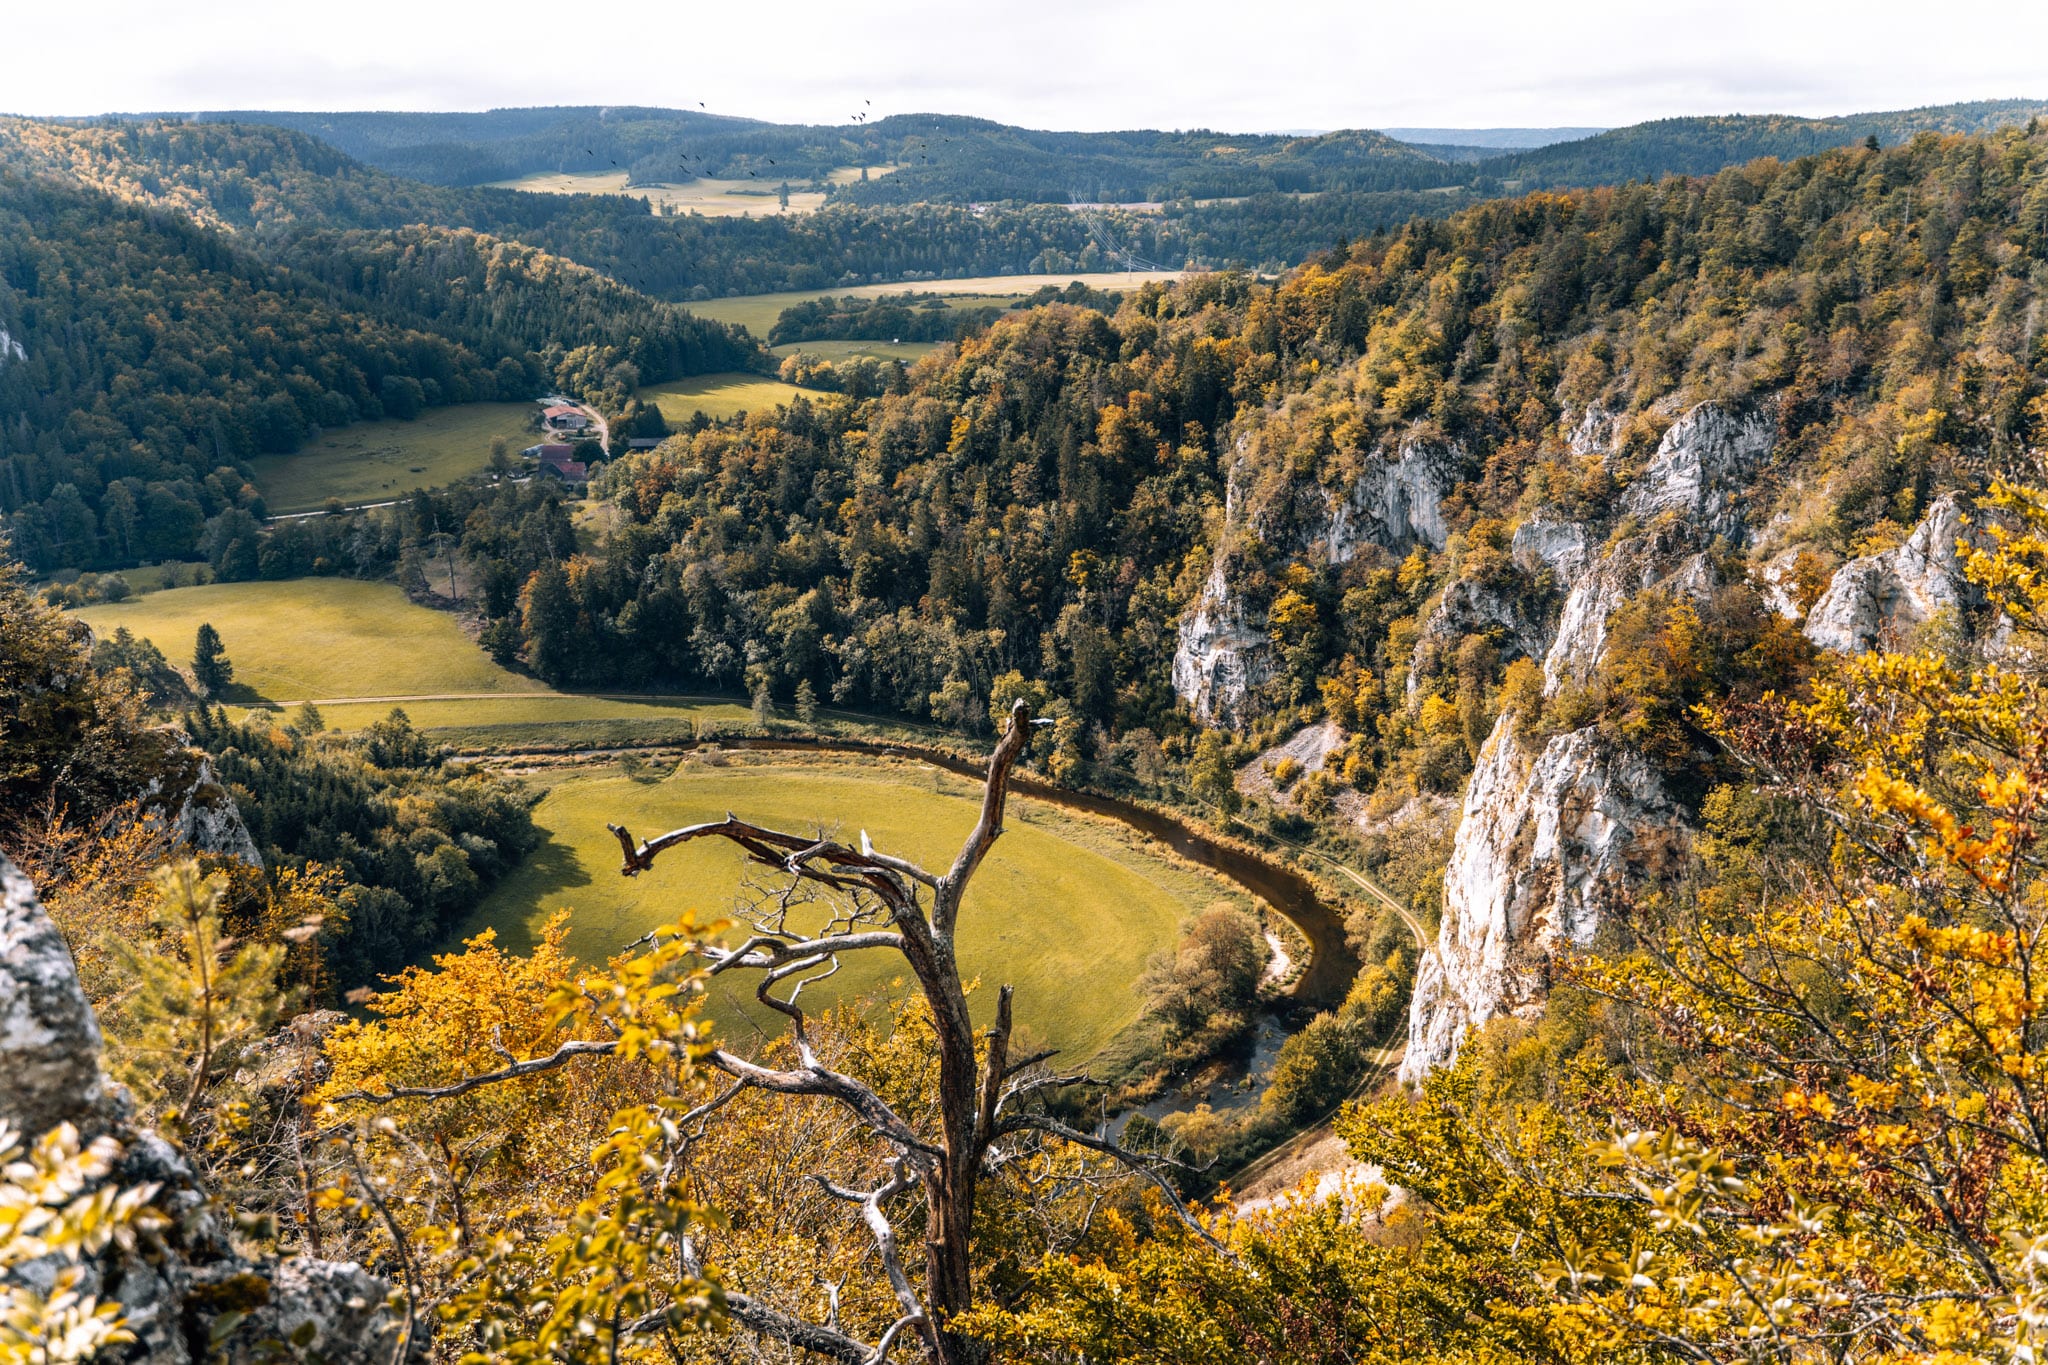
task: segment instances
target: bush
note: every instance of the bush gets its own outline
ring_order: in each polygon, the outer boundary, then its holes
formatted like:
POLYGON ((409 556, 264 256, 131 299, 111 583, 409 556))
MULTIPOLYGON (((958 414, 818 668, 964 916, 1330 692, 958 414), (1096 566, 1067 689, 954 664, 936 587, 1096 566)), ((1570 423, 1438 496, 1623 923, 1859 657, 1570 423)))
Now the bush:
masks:
POLYGON ((1273 1120, 1292 1126, 1310 1122, 1338 1106, 1364 1072, 1365 1060, 1358 1034, 1336 1015, 1327 1012, 1319 1014, 1283 1045, 1269 1086, 1261 1101, 1262 1112, 1273 1120))

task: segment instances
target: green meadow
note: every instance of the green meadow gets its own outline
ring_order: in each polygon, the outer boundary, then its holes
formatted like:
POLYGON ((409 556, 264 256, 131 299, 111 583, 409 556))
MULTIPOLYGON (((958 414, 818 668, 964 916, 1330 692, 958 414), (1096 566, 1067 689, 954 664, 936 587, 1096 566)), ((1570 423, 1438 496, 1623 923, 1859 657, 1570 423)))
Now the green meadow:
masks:
MULTIPOLYGON (((978 816, 978 786, 912 760, 706 754, 700 751, 665 773, 629 776, 610 765, 533 778, 553 782, 534 814, 548 840, 494 891, 460 934, 494 929, 505 944, 524 950, 555 911, 570 909, 569 947, 583 960, 601 961, 649 930, 691 912, 701 921, 741 917, 779 879, 720 840, 677 846, 636 879, 619 876, 620 850, 606 823, 618 822, 640 838, 733 813, 760 824, 857 841, 864 829, 879 849, 943 868, 978 816)), ((1020 1028, 1079 1062, 1101 1050, 1136 1018, 1142 1002, 1135 986, 1150 956, 1170 947, 1183 917, 1233 893, 1227 885, 1162 853, 1122 827, 1013 797, 1009 826, 975 879, 961 917, 960 950, 964 972, 983 983, 973 1000, 978 1019, 993 1010, 997 985, 1014 984, 1020 1028)), ((806 989, 805 999, 819 1004, 900 993, 904 964, 893 953, 850 953, 832 981, 806 989)), ((728 1038, 776 1028, 780 1018, 753 1000, 751 987, 719 984, 709 1010, 728 1038)))
POLYGON ((638 395, 642 401, 656 404, 671 427, 688 422, 697 410, 714 420, 732 417, 741 412, 759 412, 783 405, 807 391, 765 376, 740 373, 722 373, 692 377, 640 389, 638 395))
POLYGON ((503 435, 514 452, 539 439, 527 426, 535 405, 528 403, 476 403, 426 409, 417 419, 357 423, 327 434, 290 455, 260 457, 252 462, 257 484, 273 514, 318 510, 330 497, 349 504, 398 498, 414 489, 444 486, 488 469, 492 439, 503 435))

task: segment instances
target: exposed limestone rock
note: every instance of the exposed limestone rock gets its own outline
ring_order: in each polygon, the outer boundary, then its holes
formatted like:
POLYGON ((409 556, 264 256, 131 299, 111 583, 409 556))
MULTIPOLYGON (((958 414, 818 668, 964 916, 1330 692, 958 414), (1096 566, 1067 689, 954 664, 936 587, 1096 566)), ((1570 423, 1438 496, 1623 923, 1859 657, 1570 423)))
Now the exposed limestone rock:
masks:
POLYGON ((1345 742, 1344 730, 1334 721, 1326 720, 1302 728, 1280 743, 1264 751, 1238 771, 1234 783, 1245 796, 1265 799, 1283 807, 1292 803, 1291 795, 1277 787, 1272 771, 1284 760, 1292 759, 1304 774, 1322 770, 1332 754, 1341 750, 1345 742))
POLYGON ((1329 523, 1321 538, 1331 563, 1347 563, 1365 543, 1400 551, 1420 542, 1433 550, 1442 549, 1448 537, 1441 510, 1442 499, 1457 483, 1463 455, 1455 449, 1426 446, 1412 441, 1401 445, 1395 461, 1373 460, 1346 498, 1329 497, 1329 523))
POLYGON ((1446 587, 1437 604, 1425 620, 1412 655, 1407 684, 1408 695, 1413 698, 1432 657, 1455 646, 1467 635, 1484 633, 1498 636, 1505 660, 1520 657, 1543 659, 1550 645, 1548 621, 1532 618, 1522 597, 1491 584, 1459 579, 1446 587))
POLYGON ((1667 514, 1683 519, 1694 535, 1703 539, 1718 535, 1740 540, 1744 532, 1740 498, 1752 474, 1773 445, 1775 426, 1760 412, 1738 416, 1718 403, 1702 403, 1691 409, 1669 428, 1648 466, 1623 494, 1622 512, 1645 522, 1667 514))
POLYGON ((1246 694, 1272 676, 1271 643, 1264 634, 1250 628, 1241 603, 1230 591, 1225 562, 1218 561, 1189 615, 1181 623, 1171 673, 1174 688, 1204 723, 1239 724, 1246 694))
MULTIPOLYGON (((118 1302, 134 1343, 102 1351, 100 1359, 160 1362, 177 1365, 197 1359, 223 1359, 235 1365, 282 1358, 323 1360, 334 1365, 389 1365, 397 1355, 405 1320, 388 1307, 392 1286, 357 1265, 301 1258, 251 1260, 235 1252, 224 1222, 185 1155, 159 1135, 130 1125, 124 1099, 102 1078, 101 1036, 64 941, 19 870, 0 857, 0 1106, 0 1117, 31 1141, 61 1123, 70 1123, 88 1140, 111 1136, 121 1149, 108 1180, 122 1187, 157 1186, 151 1205, 166 1217, 131 1249, 112 1243, 86 1262, 80 1291, 118 1302), (300 1349, 279 1349, 301 1332, 300 1349)), ((424 1334, 414 1334, 412 1358, 425 1359, 424 1334)), ((31 1265, 26 1276, 38 1289, 48 1290, 31 1265)))
POLYGON ((1501 1014, 1528 1014, 1540 1008, 1547 992, 1550 955, 1562 944, 1589 945, 1609 903, 1637 866, 1684 827, 1655 770, 1639 755, 1613 752, 1589 729, 1554 737, 1533 757, 1517 736, 1513 716, 1503 716, 1483 750, 1469 786, 1445 881, 1445 913, 1438 940, 1422 957, 1415 984, 1403 1080, 1414 1081, 1453 1057, 1466 1030, 1501 1014))
MULTIPOLYGON (((1463 457, 1457 449, 1402 443, 1394 459, 1369 457, 1366 471, 1349 490, 1338 494, 1310 482, 1289 480, 1243 517, 1262 542, 1279 553, 1330 563, 1347 563, 1368 543, 1399 553, 1419 544, 1441 550, 1447 537, 1441 509, 1442 499, 1458 481, 1463 457)), ((1171 673, 1174 688, 1204 723, 1241 724, 1246 696, 1273 675, 1272 647, 1262 625, 1251 622, 1231 584, 1233 566, 1226 552, 1220 555, 1198 598, 1181 622, 1171 673)), ((1226 491, 1226 528, 1236 527, 1244 498, 1241 483, 1250 442, 1241 440, 1226 491)))
POLYGON ((0 328, 0 365, 11 359, 26 360, 26 352, 19 342, 15 340, 6 328, 0 328))
POLYGON ((1970 509, 1958 495, 1950 494, 1936 502, 1905 543, 1879 554, 1856 559, 1842 566, 1808 615, 1804 631, 1808 639, 1821 648, 1852 654, 1868 651, 1885 636, 1924 623, 1944 609, 1964 610, 1982 603, 1981 595, 1965 576, 1958 543, 1974 541, 1979 533, 1964 523, 1970 509))
POLYGON ((1622 512, 1642 528, 1612 545, 1593 563, 1574 576, 1545 665, 1546 691, 1588 678, 1603 655, 1608 619, 1632 596, 1654 586, 1696 595, 1710 591, 1716 582, 1705 550, 1719 537, 1740 544, 1746 537, 1741 496, 1770 446, 1775 428, 1761 415, 1736 416, 1718 404, 1702 403, 1684 414, 1667 432, 1650 464, 1622 496, 1622 512))
MULTIPOLYGON (((1681 808, 1671 799, 1659 772, 1637 754, 1615 751, 1591 728, 1553 737, 1539 753, 1526 753, 1512 714, 1500 716, 1470 781, 1445 879, 1444 914, 1437 941, 1423 956, 1411 1002, 1410 1045, 1402 1076, 1412 1082, 1453 1057, 1467 1029, 1504 1013, 1525 1014, 1539 1009, 1546 993, 1548 962, 1560 943, 1588 944, 1621 891, 1649 864, 1690 838, 1681 808)), ((1702 599, 1718 585, 1709 551, 1718 538, 1740 545, 1747 539, 1744 495, 1771 446, 1774 429, 1768 418, 1703 403, 1679 417, 1621 503, 1624 534, 1597 554, 1586 527, 1534 517, 1516 532, 1512 551, 1525 572, 1547 570, 1569 589, 1544 658, 1546 692, 1590 679, 1603 657, 1611 616, 1634 596, 1653 587, 1702 599)), ((1582 422, 1574 441, 1602 439, 1582 422)))
POLYGON ((1756 575, 1766 606, 1785 620, 1797 622, 1802 614, 1794 594, 1798 586, 1795 577, 1795 569, 1801 552, 1797 547, 1775 554, 1757 569, 1756 575))
POLYGON ((99 1065, 101 1039, 94 1014, 79 983, 67 943, 42 908, 28 879, 0 854, 0 1077, 0 1117, 25 1136, 39 1135, 61 1122, 90 1123, 107 1102, 99 1065))
POLYGON ((1612 450, 1619 427, 1619 417, 1597 405, 1586 410, 1572 429, 1567 441, 1570 453, 1581 457, 1593 454, 1604 454, 1612 450))

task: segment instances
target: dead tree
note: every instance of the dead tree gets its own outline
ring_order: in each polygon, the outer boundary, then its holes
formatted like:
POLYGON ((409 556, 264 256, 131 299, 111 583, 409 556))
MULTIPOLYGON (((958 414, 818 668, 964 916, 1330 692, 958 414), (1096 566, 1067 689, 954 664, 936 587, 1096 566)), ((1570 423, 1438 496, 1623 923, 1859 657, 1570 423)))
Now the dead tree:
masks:
POLYGON ((1051 1054, 1011 1057, 1012 989, 1000 987, 995 1021, 979 1054, 957 956, 957 927, 969 882, 1003 830, 1009 778, 1034 729, 1029 707, 1020 699, 989 762, 978 822, 943 875, 874 849, 863 832, 859 847, 761 828, 736 818, 676 830, 638 845, 617 825, 628 877, 649 868, 662 851, 692 840, 716 836, 737 844, 752 860, 851 898, 856 908, 812 936, 789 934, 775 917, 734 948, 706 947, 711 973, 758 970, 757 998, 789 1018, 798 1066, 771 1070, 722 1049, 709 1061, 741 1085, 843 1104, 891 1148, 891 1180, 868 1192, 826 1187, 861 1211, 903 1312, 883 1341, 871 1347, 846 1338, 828 1346, 809 1324, 775 1322, 760 1305, 736 1306, 734 1316, 753 1329, 849 1362, 878 1360, 902 1331, 916 1330, 931 1361, 960 1365, 979 1358, 977 1344, 950 1331, 947 1325, 975 1302, 970 1243, 978 1186, 985 1175, 1016 1155, 1005 1144, 1051 1137, 1110 1157, 1151 1178, 1179 1210, 1180 1202, 1154 1161, 1129 1153, 1099 1134, 1081 1132, 1044 1112, 1032 1099, 1086 1077, 1048 1073, 1041 1066, 1051 1054), (804 1011, 795 1001, 804 981, 832 971, 840 953, 894 951, 907 963, 930 1013, 937 1052, 937 1133, 920 1133, 868 1086, 823 1064, 811 1048, 804 1011), (924 1287, 915 1286, 899 1254, 889 1205, 914 1189, 924 1196, 924 1287), (791 982, 787 997, 774 991, 791 982))
MULTIPOLYGON (((1046 1069, 1051 1053, 1011 1057, 1012 988, 1000 987, 994 1024, 978 1048, 956 953, 956 932, 967 886, 1003 829, 1008 782, 1034 727, 1028 706, 1019 700, 989 762, 979 820, 943 875, 874 849, 863 832, 858 849, 826 838, 770 830, 733 817, 673 831, 641 843, 616 824, 627 877, 649 869, 664 851, 696 839, 723 838, 789 879, 786 894, 769 899, 738 946, 701 945, 709 976, 756 971, 755 996, 789 1020, 794 1067, 770 1067, 726 1049, 714 1049, 705 1060, 732 1081, 719 1096, 684 1118, 682 1128, 701 1121, 747 1088, 841 1105, 882 1144, 888 1178, 870 1189, 849 1189, 817 1174, 820 1187, 855 1210, 869 1232, 900 1312, 878 1341, 865 1343, 831 1323, 811 1323, 738 1291, 724 1294, 729 1316, 751 1331, 849 1365, 880 1365, 899 1344, 918 1339, 933 1365, 975 1365, 986 1351, 949 1325, 975 1304, 970 1244, 977 1194, 982 1180, 1048 1145, 1072 1144, 1152 1181, 1182 1218, 1208 1238, 1165 1177, 1163 1159, 1130 1153, 1100 1132, 1082 1132, 1046 1110, 1045 1097, 1088 1078, 1046 1069), (930 1014, 937 1055, 936 1131, 922 1131, 862 1080, 834 1069, 814 1049, 800 995, 806 984, 834 972, 842 953, 898 953, 908 965, 930 1014), (915 1193, 923 1196, 923 1275, 915 1277, 897 1240, 895 1203, 915 1193), (800 933, 788 926, 796 889, 808 884, 844 899, 821 930, 800 933)), ((376 1101, 452 1095, 613 1051, 613 1042, 567 1042, 554 1052, 448 1085, 345 1097, 376 1101)), ((697 1253, 685 1247, 694 1274, 697 1253)))

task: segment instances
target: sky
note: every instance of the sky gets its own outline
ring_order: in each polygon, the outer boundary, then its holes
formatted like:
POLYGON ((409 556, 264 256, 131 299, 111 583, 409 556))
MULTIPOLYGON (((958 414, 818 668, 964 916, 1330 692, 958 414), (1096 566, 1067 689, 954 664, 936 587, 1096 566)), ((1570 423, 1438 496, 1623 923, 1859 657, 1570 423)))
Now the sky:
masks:
POLYGON ((2048 97, 2048 4, 2038 0, 1858 0, 1573 0, 1467 0, 1453 5, 1375 0, 954 0, 727 0, 555 0, 361 0, 317 5, 298 0, 96 0, 87 6, 11 4, 0 111, 36 115, 253 109, 479 109, 512 105, 623 104, 687 107, 788 122, 842 123, 852 113, 960 112, 1044 129, 1211 128, 1228 131, 1407 126, 1610 126, 1693 112, 1830 114, 2009 96, 2048 97))

